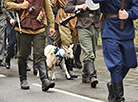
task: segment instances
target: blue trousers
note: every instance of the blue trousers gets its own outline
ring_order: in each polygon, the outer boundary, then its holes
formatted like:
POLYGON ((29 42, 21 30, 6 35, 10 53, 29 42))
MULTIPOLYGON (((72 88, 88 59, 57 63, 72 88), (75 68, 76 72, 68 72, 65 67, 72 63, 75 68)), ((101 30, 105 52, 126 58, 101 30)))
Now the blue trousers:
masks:
POLYGON ((124 78, 127 74, 130 68, 136 68, 137 66, 137 59, 135 50, 134 46, 134 42, 133 39, 129 40, 121 40, 121 41, 114 39, 102 39, 103 51, 104 59, 107 67, 110 73, 111 77, 111 81, 114 82, 118 82, 124 79, 124 78))
POLYGON ((15 54, 15 49, 16 51, 15 46, 17 41, 16 36, 16 31, 10 28, 13 26, 9 24, 7 24, 6 28, 7 40, 8 38, 7 49, 6 58, 13 58, 13 57, 15 54))

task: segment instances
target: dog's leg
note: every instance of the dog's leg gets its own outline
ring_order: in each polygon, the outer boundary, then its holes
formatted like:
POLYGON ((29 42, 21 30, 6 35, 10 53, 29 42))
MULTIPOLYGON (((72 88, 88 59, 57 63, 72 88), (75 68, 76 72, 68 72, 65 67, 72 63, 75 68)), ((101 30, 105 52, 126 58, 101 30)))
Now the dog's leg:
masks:
POLYGON ((39 78, 40 77, 39 72, 38 70, 37 72, 37 76, 35 77, 39 78))
POLYGON ((65 60, 64 59, 61 61, 61 65, 62 67, 65 71, 65 73, 67 77, 67 79, 71 79, 71 77, 69 73, 65 64, 65 60))
POLYGON ((55 66, 51 69, 52 73, 52 80, 56 80, 55 71, 55 66))

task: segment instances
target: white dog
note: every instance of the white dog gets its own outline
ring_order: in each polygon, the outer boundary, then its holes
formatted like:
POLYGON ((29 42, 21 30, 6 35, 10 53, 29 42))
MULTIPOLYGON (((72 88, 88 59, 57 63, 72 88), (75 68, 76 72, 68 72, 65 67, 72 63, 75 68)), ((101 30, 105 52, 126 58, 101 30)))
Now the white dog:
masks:
MULTIPOLYGON (((73 60, 74 57, 72 47, 73 47, 73 43, 69 48, 62 46, 62 48, 58 48, 52 45, 45 46, 47 47, 44 49, 44 55, 48 58, 46 60, 47 64, 48 72, 49 77, 51 77, 49 71, 50 69, 52 72, 52 80, 56 80, 55 71, 55 66, 56 62, 60 57, 67 58, 72 58, 73 60)), ((65 73, 67 77, 67 79, 70 79, 71 77, 69 73, 68 72, 67 68, 65 64, 65 60, 63 58, 61 62, 61 66, 65 71, 65 73)))

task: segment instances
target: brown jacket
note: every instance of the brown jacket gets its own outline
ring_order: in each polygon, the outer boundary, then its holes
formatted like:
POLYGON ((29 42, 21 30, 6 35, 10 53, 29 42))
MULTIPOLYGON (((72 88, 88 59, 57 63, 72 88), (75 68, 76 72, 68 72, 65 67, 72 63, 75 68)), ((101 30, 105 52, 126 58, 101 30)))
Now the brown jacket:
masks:
MULTIPOLYGON (((64 8, 65 5, 67 0, 51 0, 51 3, 54 9, 55 8, 58 1, 61 8, 57 11, 59 12, 57 13, 55 22, 58 24, 59 24, 59 21, 63 19, 64 19, 69 16, 74 15, 72 12, 72 14, 70 13, 65 13, 63 8, 64 8)), ((66 26, 73 30, 75 29, 77 18, 75 18, 73 19, 68 22, 66 26)))
MULTIPOLYGON (((77 22, 76 27, 88 28, 92 25, 92 21, 93 21, 96 28, 99 28, 99 24, 100 14, 99 10, 95 10, 97 11, 86 11, 79 16, 78 15, 78 19, 77 22), (95 17, 89 17, 90 12, 92 12, 94 16, 95 17)), ((66 4, 64 8, 65 12, 72 13, 70 12, 75 12, 75 6, 78 5, 85 4, 85 0, 67 0, 66 4)))
MULTIPOLYGON (((50 28, 54 28, 54 17, 51 6, 50 7, 50 3, 49 0, 43 0, 43 5, 45 9, 46 15, 47 18, 50 25, 50 28)), ((6 9, 16 11, 22 10, 20 8, 20 4, 16 3, 16 0, 5 0, 5 5, 6 9)), ((27 29, 23 29, 22 27, 22 31, 23 33, 32 34, 37 34, 41 33, 45 31, 45 27, 37 30, 27 29)), ((19 31, 19 29, 20 28, 16 27, 15 30, 19 31)))

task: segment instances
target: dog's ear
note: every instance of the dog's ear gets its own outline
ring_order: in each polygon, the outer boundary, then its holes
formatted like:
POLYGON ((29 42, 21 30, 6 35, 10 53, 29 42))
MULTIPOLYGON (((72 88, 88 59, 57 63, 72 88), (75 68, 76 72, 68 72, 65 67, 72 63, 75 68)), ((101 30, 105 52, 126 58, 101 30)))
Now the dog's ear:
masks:
POLYGON ((71 43, 70 48, 73 48, 74 44, 72 44, 71 43))

